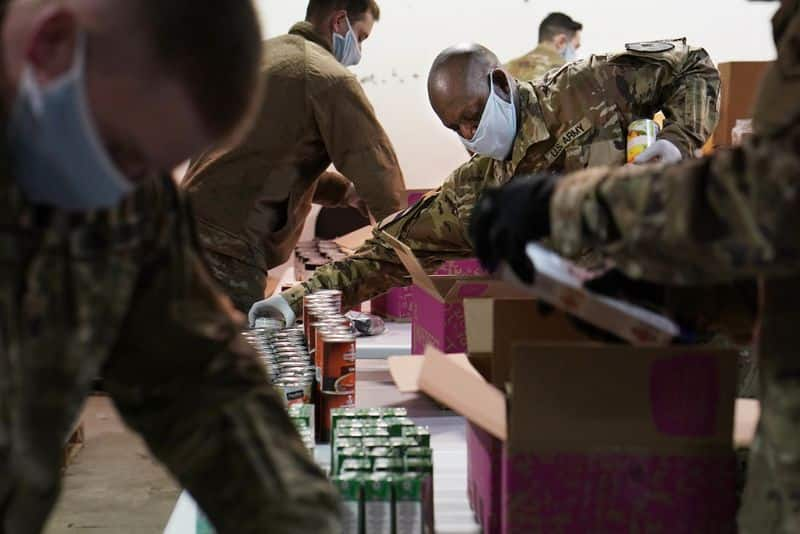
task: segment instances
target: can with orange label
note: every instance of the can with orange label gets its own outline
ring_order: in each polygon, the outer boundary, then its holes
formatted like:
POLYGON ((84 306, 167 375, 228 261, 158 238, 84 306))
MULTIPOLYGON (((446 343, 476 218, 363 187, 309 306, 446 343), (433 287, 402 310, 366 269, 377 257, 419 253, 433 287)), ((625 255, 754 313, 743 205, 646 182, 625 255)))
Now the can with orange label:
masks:
POLYGON ((354 392, 356 383, 356 338, 351 334, 334 334, 323 336, 322 387, 323 392, 354 392))

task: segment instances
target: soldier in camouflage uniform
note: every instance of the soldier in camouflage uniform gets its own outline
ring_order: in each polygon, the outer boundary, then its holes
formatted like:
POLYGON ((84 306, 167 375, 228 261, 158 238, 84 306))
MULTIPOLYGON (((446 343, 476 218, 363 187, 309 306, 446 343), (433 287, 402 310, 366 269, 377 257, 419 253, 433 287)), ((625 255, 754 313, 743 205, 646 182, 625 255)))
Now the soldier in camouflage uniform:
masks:
MULTIPOLYGON (((386 232, 410 246, 427 270, 434 271, 443 261, 473 256, 473 251, 467 228, 472 209, 484 189, 504 184, 517 173, 546 171, 561 172, 606 164, 621 165, 626 162, 627 125, 640 117, 652 117, 657 110, 663 110, 669 119, 659 138, 672 143, 685 158, 703 144, 718 122, 719 75, 706 52, 679 40, 664 44, 662 52, 648 52, 647 46, 631 46, 625 52, 592 57, 550 73, 538 82, 513 82, 519 129, 509 156, 505 161, 478 155, 456 170, 439 190, 429 194, 414 206, 381 224, 372 239, 345 261, 325 266, 308 282, 271 299, 255 304, 250 314, 252 322, 257 316, 281 314, 290 323, 300 309, 304 295, 327 287, 343 290, 345 305, 353 305, 380 294, 395 286, 407 285, 407 272, 381 233, 386 232)), ((471 62, 483 62, 485 69, 469 68, 465 70, 479 73, 477 77, 485 93, 489 90, 484 76, 498 67, 496 57, 481 46, 459 47, 455 52, 471 62)), ((443 118, 445 123, 469 137, 481 115, 481 108, 472 111, 467 107, 466 127, 459 119, 443 118)), ((474 101, 468 94, 465 101, 474 101)))
POLYGON ((581 34, 583 26, 566 15, 561 13, 551 13, 542 22, 539 29, 539 42, 537 47, 532 51, 507 63, 504 67, 515 79, 528 81, 542 78, 548 71, 562 66, 568 62, 576 59, 575 55, 581 44, 581 34))
POLYGON ((339 533, 337 495, 305 449, 257 357, 238 334, 240 324, 203 267, 188 208, 169 177, 147 179, 235 129, 257 93, 257 71, 261 47, 257 16, 249 0, 218 2, 194 0, 147 0, 131 4, 123 0, 66 0, 60 3, 19 0, 3 6, 3 94, 20 95, 2 102, 3 130, 11 132, 0 144, 0 534, 34 534, 40 532, 58 495, 63 447, 95 377, 102 372, 107 389, 126 422, 144 437, 151 451, 193 495, 221 533, 339 533), (135 180, 118 169, 143 169, 142 185, 124 200, 98 196, 114 179, 135 180), (120 133, 97 129, 85 119, 93 111, 99 124, 110 125, 132 110, 148 108, 155 123, 141 116, 120 133), (225 98, 193 92, 189 79, 209 88, 219 71, 225 71, 225 98), (131 150, 131 138, 149 143, 136 157, 131 150), (186 59, 204 58, 197 71, 187 68, 186 59), (117 92, 92 91, 108 82, 117 92), (76 167, 93 171, 80 176, 70 175, 76 167), (216 27, 221 16, 230 31, 216 27), (82 149, 77 162, 70 149, 82 149), (106 153, 97 140, 114 148, 106 153))
POLYGON ((506 245, 548 237, 567 255, 588 246, 605 251, 629 276, 669 284, 690 285, 760 277, 760 323, 756 336, 760 370, 762 415, 750 458, 747 487, 739 520, 740 532, 747 534, 800 533, 800 365, 798 332, 800 292, 800 68, 800 0, 784 0, 773 21, 778 60, 765 77, 754 113, 755 139, 744 146, 679 166, 623 169, 593 168, 556 181, 549 177, 518 177, 505 191, 492 193, 475 214, 476 241, 486 244, 481 255, 490 263, 522 256, 522 247, 506 245), (502 210, 514 210, 513 205, 525 205, 523 217, 502 223, 502 210), (491 234, 507 236, 503 244, 492 238, 491 234))

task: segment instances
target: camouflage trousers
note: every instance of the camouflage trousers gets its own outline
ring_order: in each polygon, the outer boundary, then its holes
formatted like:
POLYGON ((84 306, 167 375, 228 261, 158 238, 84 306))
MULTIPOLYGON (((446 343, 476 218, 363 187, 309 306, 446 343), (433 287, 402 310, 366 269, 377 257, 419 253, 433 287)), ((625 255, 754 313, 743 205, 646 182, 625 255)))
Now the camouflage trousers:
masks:
POLYGON ((764 293, 764 312, 758 335, 761 413, 758 430, 750 452, 747 479, 739 521, 740 532, 744 534, 786 534, 800 532, 800 356, 798 352, 800 315, 794 310, 800 297, 800 280, 788 280, 779 283, 769 282, 764 293))
POLYGON ((205 255, 210 272, 221 288, 231 300, 236 308, 246 315, 254 303, 265 298, 265 292, 268 274, 262 270, 230 256, 220 254, 210 251, 206 251, 205 255))

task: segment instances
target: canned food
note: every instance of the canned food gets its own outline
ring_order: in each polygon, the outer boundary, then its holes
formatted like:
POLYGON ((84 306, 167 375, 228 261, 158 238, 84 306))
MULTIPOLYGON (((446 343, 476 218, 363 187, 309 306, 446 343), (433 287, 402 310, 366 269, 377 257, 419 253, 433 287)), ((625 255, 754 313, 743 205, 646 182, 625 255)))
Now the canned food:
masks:
POLYGON ((287 406, 307 404, 311 403, 312 387, 312 382, 307 380, 282 380, 276 381, 275 386, 282 395, 285 401, 287 406))
POLYGON ((324 358, 322 362, 322 390, 328 392, 354 392, 356 384, 356 338, 350 335, 323 336, 323 344, 324 358))
POLYGON ((314 294, 326 299, 335 303, 338 308, 340 314, 342 310, 342 299, 343 295, 342 291, 338 290, 320 290, 314 294))
MULTIPOLYGON (((332 424, 332 411, 338 409, 354 406, 356 401, 355 394, 355 390, 348 392, 331 392, 323 391, 321 395, 321 410, 322 430, 321 437, 324 442, 330 439, 332 424)), ((361 432, 356 436, 352 430, 350 437, 363 437, 361 432)))
POLYGON ((643 119, 634 121, 630 124, 628 130, 627 153, 627 162, 631 163, 648 148, 655 143, 660 132, 660 128, 656 122, 650 119, 643 119))

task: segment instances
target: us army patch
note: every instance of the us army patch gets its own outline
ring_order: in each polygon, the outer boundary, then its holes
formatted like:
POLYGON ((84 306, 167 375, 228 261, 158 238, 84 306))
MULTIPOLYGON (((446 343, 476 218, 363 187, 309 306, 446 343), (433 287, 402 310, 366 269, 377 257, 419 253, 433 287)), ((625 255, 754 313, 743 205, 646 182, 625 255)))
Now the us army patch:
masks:
POLYGON ((631 52, 644 53, 662 53, 675 49, 675 44, 667 41, 651 41, 649 42, 630 43, 625 45, 627 50, 631 52))
POLYGON ((577 124, 568 129, 558 140, 554 146, 546 153, 545 158, 550 165, 557 160, 566 149, 570 145, 590 131, 592 127, 592 122, 587 118, 583 118, 580 123, 577 124))

